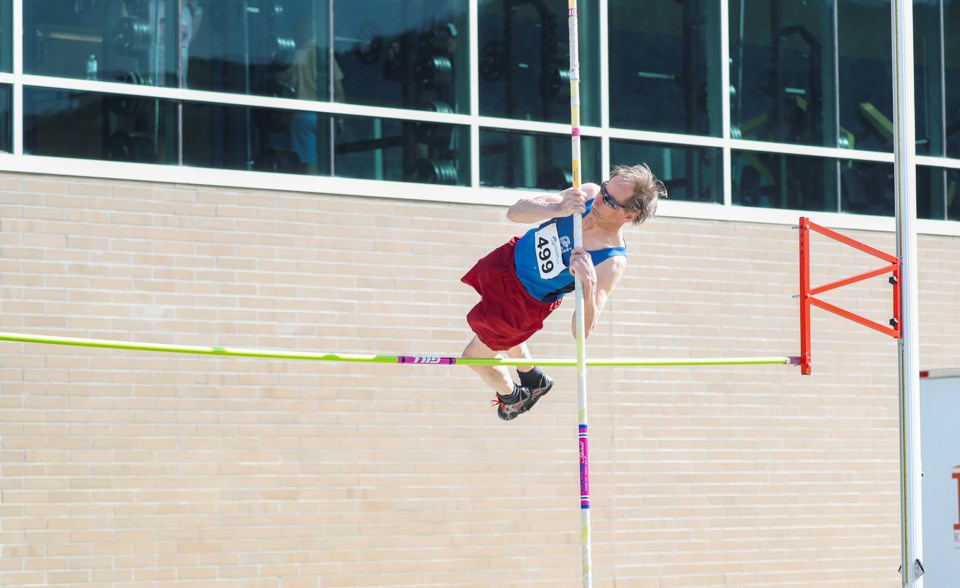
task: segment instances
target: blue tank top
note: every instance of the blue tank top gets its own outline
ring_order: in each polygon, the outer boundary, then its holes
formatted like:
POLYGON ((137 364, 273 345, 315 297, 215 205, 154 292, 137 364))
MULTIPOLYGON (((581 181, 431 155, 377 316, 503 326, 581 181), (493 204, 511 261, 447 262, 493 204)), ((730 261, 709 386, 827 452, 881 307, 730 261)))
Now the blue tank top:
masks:
MULTIPOLYGON (((573 215, 549 220, 525 233, 517 243, 514 254, 517 276, 529 294, 535 299, 548 303, 561 299, 565 294, 575 289, 575 279, 568 270, 570 254, 573 248, 573 215)), ((626 247, 613 247, 589 252, 595 266, 613 256, 626 256, 626 247)), ((586 202, 586 217, 592 209, 593 200, 586 202)))

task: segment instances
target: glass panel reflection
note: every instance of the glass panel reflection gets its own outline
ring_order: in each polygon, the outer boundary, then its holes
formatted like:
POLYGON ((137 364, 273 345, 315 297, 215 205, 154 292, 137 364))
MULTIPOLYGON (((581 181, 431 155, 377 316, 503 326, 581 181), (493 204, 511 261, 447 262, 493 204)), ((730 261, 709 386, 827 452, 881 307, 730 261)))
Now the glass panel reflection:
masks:
POLYGON ((716 48, 720 42, 719 3, 694 1, 676 2, 663 2, 659 0, 611 0, 609 5, 610 65, 610 83, 610 122, 613 127, 667 132, 719 136, 721 131, 720 56, 716 48))
POLYGON ((884 216, 894 216, 894 168, 891 164, 856 161, 840 162, 841 211, 851 213, 884 216))
POLYGON ((345 117, 335 147, 335 175, 339 177, 467 186, 471 184, 470 169, 469 127, 436 123, 405 121, 393 119, 360 117, 345 117))
POLYGON ((184 163, 192 166, 269 172, 346 177, 363 179, 456 185, 470 185, 469 129, 463 126, 358 116, 335 117, 321 113, 197 103, 191 103, 184 106, 184 163))
POLYGON ((837 140, 834 119, 833 52, 833 11, 831 2, 769 2, 765 0, 745 0, 731 3, 730 31, 731 83, 731 133, 733 138, 790 143, 834 146, 837 140))
POLYGON ((27 154, 141 163, 177 164, 177 105, 170 101, 129 96, 26 87, 24 91, 24 150, 27 154))
POLYGON ((722 153, 721 149, 665 145, 620 141, 611 141, 611 160, 616 163, 631 165, 644 162, 649 164, 654 173, 667 185, 671 200, 682 200, 723 203, 722 178, 722 153))
POLYGON ((95 80, 120 81, 142 85, 176 86, 186 82, 191 48, 201 30, 204 19, 203 4, 198 0, 118 0, 107 2, 92 0, 46 0, 41 2, 24 2, 24 69, 26 73, 95 80), (166 24, 180 22, 179 27, 166 24))
POLYGON ((889 0, 838 0, 838 38, 839 116, 842 133, 851 148, 871 150, 893 151, 892 96, 891 11, 889 0))
MULTIPOLYGON (((564 0, 519 1, 515 0, 489 0, 479 5, 480 89, 480 114, 487 116, 554 122, 570 121, 568 1, 564 0)), ((581 79, 581 124, 599 125, 599 107, 598 100, 599 74, 597 0, 581 1, 578 8, 581 79)))
POLYGON ((917 217, 938 220, 960 220, 960 170, 937 168, 929 168, 918 166, 917 171, 917 217))
POLYGON ((0 152, 12 152, 12 106, 11 87, 7 86, 0 86, 0 152))
POLYGON ((821 211, 837 211, 836 161, 819 158, 733 150, 732 157, 733 203, 739 205, 821 211))
POLYGON ((947 220, 960 220, 960 170, 952 170, 947 170, 946 194, 947 220))
POLYGON ((331 59, 329 40, 329 2, 325 0, 47 0, 24 2, 24 65, 26 73, 131 83, 326 101, 339 90, 342 99, 342 72, 331 59))
POLYGON ((13 30, 11 25, 12 21, 12 0, 0 0, 0 72, 12 72, 12 44, 13 30))
POLYGON ((943 220, 946 214, 945 209, 945 191, 946 169, 916 166, 916 183, 915 187, 917 200, 916 206, 917 218, 943 220))
POLYGON ((469 112, 469 79, 468 6, 466 2, 455 0, 407 0, 400 2, 385 2, 381 0, 353 0, 334 3, 334 46, 338 63, 343 75, 344 100, 350 103, 445 112, 469 112))
MULTIPOLYGON (((946 153, 949 158, 960 158, 960 34, 945 34, 943 55, 945 68, 944 81, 946 121, 946 153)), ((955 30, 956 24, 960 22, 960 0, 943 0, 943 19, 947 30, 955 30)))
POLYGON ((943 117, 941 44, 942 40, 941 30, 940 7, 937 3, 914 3, 914 46, 915 68, 916 151, 917 155, 943 155, 943 117))
POLYGON ((330 174, 330 147, 331 125, 329 116, 318 113, 200 103, 184 104, 183 159, 185 165, 223 169, 251 170, 285 173, 330 174))
MULTIPOLYGON (((570 138, 566 136, 496 130, 481 130, 480 135, 480 182, 483 186, 553 190, 561 190, 571 186, 573 182, 570 138)), ((583 183, 604 179, 600 166, 600 139, 584 137, 581 139, 582 177, 583 183)))

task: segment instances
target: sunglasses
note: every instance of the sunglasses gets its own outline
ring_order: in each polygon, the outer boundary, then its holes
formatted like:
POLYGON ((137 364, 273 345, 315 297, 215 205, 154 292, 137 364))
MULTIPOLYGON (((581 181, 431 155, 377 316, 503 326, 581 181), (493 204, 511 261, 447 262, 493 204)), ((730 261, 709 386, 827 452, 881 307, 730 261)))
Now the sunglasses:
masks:
POLYGON ((600 187, 600 194, 605 204, 614 210, 618 209, 622 209, 626 210, 626 206, 616 201, 609 193, 606 188, 608 182, 604 181, 600 187))

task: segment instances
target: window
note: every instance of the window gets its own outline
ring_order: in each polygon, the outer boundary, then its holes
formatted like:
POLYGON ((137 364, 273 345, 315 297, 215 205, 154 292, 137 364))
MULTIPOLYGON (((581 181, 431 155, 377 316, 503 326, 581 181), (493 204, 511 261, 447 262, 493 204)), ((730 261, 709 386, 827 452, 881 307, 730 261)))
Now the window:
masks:
MULTIPOLYGON (((731 3, 730 28, 731 136, 735 138, 821 146, 836 146, 838 139, 834 121, 833 13, 832 2, 768 2, 764 0, 745 0, 731 3)), ((878 36, 877 29, 865 29, 863 33, 878 36)))
POLYGON ((469 78, 468 5, 464 2, 453 0, 409 0, 402 2, 385 2, 381 0, 352 0, 334 3, 334 46, 337 64, 342 73, 343 96, 335 99, 350 103, 444 112, 469 113, 469 78))
POLYGON ((946 118, 945 124, 946 134, 946 156, 953 158, 960 158, 960 35, 956 34, 956 26, 960 21, 960 0, 943 0, 943 14, 944 30, 953 32, 945 36, 944 43, 944 69, 945 106, 946 118))
POLYGON ((719 45, 720 27, 719 2, 664 2, 660 0, 610 0, 609 9, 610 123, 613 127, 674 133, 721 136, 721 120, 720 55, 714 48, 719 45))
POLYGON ((4 152, 8 153, 12 151, 12 111, 11 90, 10 86, 0 85, 0 152, 4 152))
POLYGON ((857 149, 893 152, 893 107, 892 68, 891 9, 889 0, 838 0, 838 58, 840 134, 847 140, 846 146, 857 149), (888 34, 875 34, 882 30, 888 34))
MULTIPOLYGON (((920 155, 943 155, 944 151, 943 139, 942 46, 940 3, 914 3, 914 55, 915 67, 916 153, 920 155)), ((920 174, 918 170, 918 183, 920 174)))
POLYGON ((652 144, 635 142, 613 141, 611 145, 611 160, 626 165, 641 163, 648 163, 656 175, 668 186, 670 200, 682 200, 723 203, 722 178, 722 154, 721 149, 652 144))
POLYGON ((170 101, 124 95, 33 88, 26 87, 24 91, 24 150, 26 154, 88 159, 160 164, 178 164, 176 104, 170 101))
MULTIPOLYGON (((512 0, 489 0, 479 5, 479 36, 480 58, 479 68, 480 114, 485 116, 564 123, 570 121, 570 94, 568 0, 544 0, 537 2, 516 2, 512 0)), ((597 0, 586 0, 579 3, 578 12, 581 79, 581 124, 599 126, 599 74, 597 0)))
POLYGON ((12 0, 0 0, 0 72, 12 72, 12 41, 13 37, 12 18, 12 0))
POLYGON ((335 176, 366 179, 467 186, 471 185, 470 168, 469 126, 363 117, 345 117, 337 128, 341 130, 336 142, 334 168, 335 176))
POLYGON ((894 217, 895 201, 894 165, 890 164, 858 161, 841 161, 839 167, 841 199, 841 212, 894 217))
POLYGON ((734 204, 746 206, 782 208, 821 211, 837 211, 836 161, 820 158, 734 150, 731 157, 733 186, 732 200, 734 204))
MULTIPOLYGON (((483 186, 553 190, 561 190, 572 186, 573 180, 571 172, 571 141, 569 136, 494 130, 482 130, 480 134, 481 172, 480 182, 483 186)), ((581 141, 582 179, 584 183, 606 179, 600 168, 600 139, 583 137, 581 141)))

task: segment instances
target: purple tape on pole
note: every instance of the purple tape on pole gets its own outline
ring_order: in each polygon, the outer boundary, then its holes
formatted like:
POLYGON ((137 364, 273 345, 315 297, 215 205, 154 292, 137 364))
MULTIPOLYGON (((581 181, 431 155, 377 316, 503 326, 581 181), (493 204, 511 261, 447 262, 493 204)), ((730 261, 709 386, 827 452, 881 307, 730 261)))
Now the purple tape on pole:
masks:
POLYGON ((398 356, 397 363, 429 364, 436 365, 451 365, 456 364, 457 358, 451 357, 411 356, 398 356))
POLYGON ((580 468, 581 506, 582 509, 590 509, 589 477, 588 437, 588 426, 582 423, 579 427, 580 468))

